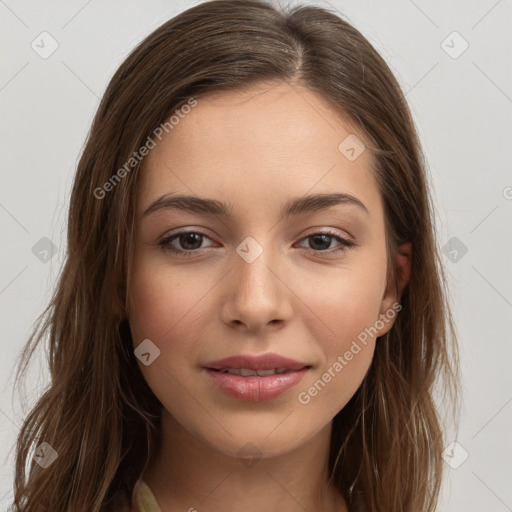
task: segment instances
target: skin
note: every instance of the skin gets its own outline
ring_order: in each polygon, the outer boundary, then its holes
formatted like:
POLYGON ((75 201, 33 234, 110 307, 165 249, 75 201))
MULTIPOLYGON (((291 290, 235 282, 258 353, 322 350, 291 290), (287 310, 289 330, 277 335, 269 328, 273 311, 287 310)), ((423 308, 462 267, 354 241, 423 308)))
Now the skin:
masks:
MULTIPOLYGON (((385 221, 382 198, 370 170, 371 154, 367 149, 351 162, 337 148, 350 133, 364 137, 331 109, 317 93, 280 83, 214 94, 202 99, 144 159, 138 198, 133 272, 131 276, 129 320, 135 347, 148 338, 160 349, 160 356, 147 366, 138 361, 142 373, 163 406, 160 452, 142 475, 163 511, 194 510, 217 512, 228 510, 294 512, 307 510, 348 511, 345 501, 336 488, 327 485, 327 463, 332 420, 358 389, 371 363, 376 340, 393 326, 390 319, 307 405, 299 402, 298 393, 309 389, 365 329, 373 325, 400 299, 386 281, 385 221), (216 390, 202 372, 203 363, 241 353, 259 354, 273 352, 313 365, 298 386, 267 402, 250 402, 233 399, 216 390), (186 194, 224 201, 233 209, 233 218, 164 208, 144 217, 144 211, 158 198, 167 193, 186 194), (312 193, 350 193, 365 205, 368 212, 350 203, 279 220, 280 209, 287 200, 312 193), (176 249, 196 253, 183 258, 157 245, 163 237, 185 230, 206 234, 196 240, 177 238, 171 243, 176 249), (250 264, 235 251, 247 236, 253 237, 264 251, 250 264), (332 252, 341 247, 334 237, 314 242, 310 236, 327 229, 358 244, 354 248, 332 252), (252 464, 241 458, 240 449, 252 446, 252 464)), ((397 259, 401 291, 410 277, 410 244, 404 244, 397 259)))

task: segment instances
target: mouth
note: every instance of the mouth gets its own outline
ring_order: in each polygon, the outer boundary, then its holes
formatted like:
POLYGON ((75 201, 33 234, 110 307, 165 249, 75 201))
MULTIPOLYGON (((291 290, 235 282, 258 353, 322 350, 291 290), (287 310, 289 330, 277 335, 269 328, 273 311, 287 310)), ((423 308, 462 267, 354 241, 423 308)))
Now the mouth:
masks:
POLYGON ((275 368, 264 370, 257 370, 246 368, 208 368, 206 369, 222 373, 228 373, 234 375, 238 375, 243 377, 247 377, 254 376, 264 377, 272 375, 289 373, 293 371, 299 371, 303 369, 308 369, 312 367, 307 365, 302 368, 297 369, 283 368, 275 368))
POLYGON ((257 402, 269 400, 277 397, 298 384, 313 365, 293 360, 276 354, 268 354, 260 356, 239 355, 208 363, 202 367, 210 383, 214 384, 215 389, 220 391, 229 396, 236 399, 257 402))
POLYGON ((289 371, 300 370, 311 365, 305 362, 301 362, 273 353, 258 355, 242 354, 228 357, 220 360, 209 362, 204 365, 206 369, 234 372, 239 375, 248 376, 255 374, 247 372, 255 372, 261 376, 265 376, 265 371, 272 372, 267 375, 275 373, 282 373, 289 371))

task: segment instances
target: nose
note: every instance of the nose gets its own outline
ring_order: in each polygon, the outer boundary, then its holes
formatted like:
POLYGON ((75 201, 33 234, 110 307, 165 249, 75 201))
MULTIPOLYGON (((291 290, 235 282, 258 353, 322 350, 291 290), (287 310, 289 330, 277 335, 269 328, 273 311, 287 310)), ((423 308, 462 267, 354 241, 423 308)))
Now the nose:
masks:
POLYGON ((283 273, 283 265, 279 265, 274 252, 266 248, 253 262, 248 262, 237 254, 234 255, 232 271, 227 274, 224 285, 225 289, 222 298, 221 315, 223 322, 231 327, 256 333, 267 328, 280 328, 290 320, 292 314, 291 291, 283 273))

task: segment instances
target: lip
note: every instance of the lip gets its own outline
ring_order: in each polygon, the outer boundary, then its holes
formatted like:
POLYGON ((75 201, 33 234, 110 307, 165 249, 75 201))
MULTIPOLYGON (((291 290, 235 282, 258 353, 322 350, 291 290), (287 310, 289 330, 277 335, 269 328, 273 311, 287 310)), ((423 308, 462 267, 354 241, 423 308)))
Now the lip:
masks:
POLYGON ((307 363, 298 361, 273 353, 272 353, 255 356, 247 354, 242 354, 229 357, 220 360, 214 361, 204 364, 204 368, 215 369, 237 369, 244 368, 256 370, 267 370, 275 368, 285 368, 288 370, 299 370, 307 366, 312 366, 307 363))
POLYGON ((312 366, 306 363, 300 362, 275 354, 266 354, 261 356, 241 355, 233 356, 205 364, 203 370, 209 380, 219 390, 230 397, 247 401, 259 402, 273 399, 295 386, 300 382, 312 366), (263 376, 244 376, 227 373, 223 373, 221 370, 242 368, 255 370, 267 370, 281 368, 286 368, 286 372, 278 374, 263 376))

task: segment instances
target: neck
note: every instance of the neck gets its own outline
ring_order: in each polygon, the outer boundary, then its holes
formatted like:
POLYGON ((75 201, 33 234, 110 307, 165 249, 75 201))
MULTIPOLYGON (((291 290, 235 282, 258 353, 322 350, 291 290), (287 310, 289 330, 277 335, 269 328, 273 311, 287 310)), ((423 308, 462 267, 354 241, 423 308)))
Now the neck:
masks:
POLYGON ((167 411, 163 408, 158 453, 141 476, 153 493, 163 512, 206 510, 210 512, 223 512, 227 510, 297 512, 308 510, 321 510, 325 512, 349 512, 346 503, 338 489, 328 483, 328 463, 331 429, 331 423, 311 439, 290 452, 269 458, 259 458, 257 448, 247 445, 245 450, 252 458, 243 459, 226 455, 205 444, 178 424, 167 411))

